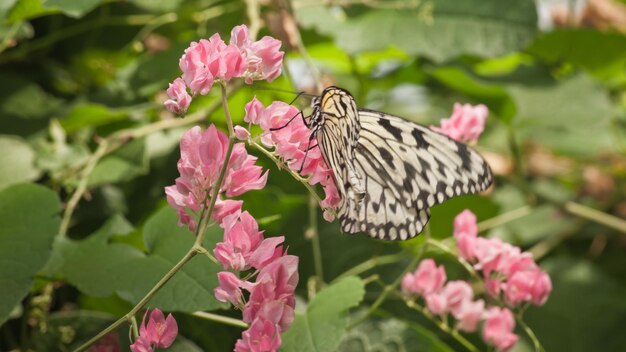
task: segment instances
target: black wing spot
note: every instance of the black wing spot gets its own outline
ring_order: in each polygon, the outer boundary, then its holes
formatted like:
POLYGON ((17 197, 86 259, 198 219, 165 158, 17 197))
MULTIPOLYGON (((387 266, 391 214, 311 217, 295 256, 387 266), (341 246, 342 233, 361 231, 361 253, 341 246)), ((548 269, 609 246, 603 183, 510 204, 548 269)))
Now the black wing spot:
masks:
POLYGON ((395 137, 397 140, 402 141, 402 131, 400 128, 393 126, 389 120, 385 119, 380 119, 378 122, 381 127, 382 127, 395 137))
POLYGON ((468 148, 465 144, 459 143, 457 143, 457 152, 460 157, 462 161, 462 168, 468 171, 471 171, 471 154, 468 148))
POLYGON ((414 128, 411 133, 415 141, 418 148, 426 148, 430 145, 429 144, 424 138, 424 133, 418 129, 414 128))
POLYGON ((393 160, 393 156, 391 154, 387 149, 379 147, 380 148, 377 148, 381 158, 390 166, 388 167, 394 168, 393 160))

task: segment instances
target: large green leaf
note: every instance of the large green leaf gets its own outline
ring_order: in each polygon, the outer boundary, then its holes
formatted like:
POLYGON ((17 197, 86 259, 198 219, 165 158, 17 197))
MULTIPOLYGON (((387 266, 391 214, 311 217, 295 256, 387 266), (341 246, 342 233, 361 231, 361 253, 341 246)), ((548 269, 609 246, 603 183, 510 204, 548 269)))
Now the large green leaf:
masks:
POLYGON ((571 29, 567 30, 556 30, 542 35, 532 44, 529 50, 532 54, 550 62, 568 62, 582 67, 599 77, 607 79, 623 74, 624 66, 626 62, 626 38, 623 34, 602 32, 590 29, 571 29))
POLYGON ((35 180, 40 175, 40 171, 34 167, 34 152, 30 146, 21 138, 17 136, 4 136, 0 135, 0 150, 5 151, 0 154, 0 189, 2 189, 16 183, 35 180))
POLYGON ((0 192, 0 288, 0 325, 6 320, 11 310, 25 297, 32 285, 35 275, 47 261, 50 255, 53 238, 57 233, 59 222, 60 203, 56 193, 44 187, 32 184, 17 184, 0 192))
POLYGON ((522 48, 534 37, 536 30, 536 13, 534 2, 529 0, 468 0, 459 2, 454 0, 435 0, 419 2, 414 6, 398 9, 393 8, 364 11, 344 11, 337 6, 312 5, 295 2, 298 18, 303 26, 316 29, 319 33, 333 37, 337 45, 351 53, 384 49, 390 46, 396 47, 410 54, 422 55, 438 61, 444 61, 462 54, 469 54, 487 57, 500 56, 522 48))
POLYGON ((320 291, 309 305, 305 314, 296 316, 294 323, 283 336, 282 351, 299 351, 303 352, 316 351, 335 351, 339 345, 346 332, 348 321, 348 309, 355 307, 362 301, 365 292, 363 283, 358 277, 348 277, 320 291))
POLYGON ((118 111, 114 111, 101 104, 85 104, 74 107, 64 119, 60 120, 61 125, 67 133, 72 133, 87 127, 96 127, 123 119, 127 117, 126 113, 118 111))
POLYGON ((507 85, 507 89, 513 98, 518 108, 515 131, 525 139, 547 146, 558 152, 580 157, 591 157, 605 151, 614 151, 615 145, 611 131, 610 124, 612 110, 608 92, 587 75, 580 73, 557 81, 538 78, 524 83, 512 83, 507 85))
MULTIPOLYGON (((144 224, 143 235, 148 254, 144 254, 134 247, 126 244, 111 242, 111 236, 129 233, 132 229, 123 218, 115 217, 87 239, 79 242, 66 241, 55 244, 55 250, 66 257, 62 264, 50 263, 49 271, 53 272, 55 267, 62 267, 61 274, 82 292, 91 296, 106 297, 115 293, 133 304, 138 302, 156 283, 169 270, 179 261, 192 246, 194 238, 188 230, 177 225, 178 217, 170 207, 163 207, 144 224)), ((213 298, 213 290, 217 285, 216 273, 220 268, 203 256, 197 256, 185 265, 151 300, 150 305, 158 307, 163 310, 192 312, 198 310, 209 310, 223 306, 213 298)), ((209 230, 205 248, 212 248, 221 238, 221 229, 214 227, 209 230)))
MULTIPOLYGON (((152 216, 146 223, 144 227, 144 239, 148 252, 146 257, 133 259, 120 278, 120 296, 134 303, 138 302, 160 278, 178 262, 192 246, 195 237, 185 228, 177 226, 178 218, 174 210, 169 207, 164 207, 152 216)), ((214 298, 213 291, 217 284, 217 272, 222 269, 202 255, 198 255, 189 262, 155 295, 150 304, 163 310, 191 312, 199 310, 210 310, 225 306, 214 298)), ((216 226, 212 226, 208 231, 204 246, 209 249, 214 248, 216 243, 222 240, 222 230, 216 226)))

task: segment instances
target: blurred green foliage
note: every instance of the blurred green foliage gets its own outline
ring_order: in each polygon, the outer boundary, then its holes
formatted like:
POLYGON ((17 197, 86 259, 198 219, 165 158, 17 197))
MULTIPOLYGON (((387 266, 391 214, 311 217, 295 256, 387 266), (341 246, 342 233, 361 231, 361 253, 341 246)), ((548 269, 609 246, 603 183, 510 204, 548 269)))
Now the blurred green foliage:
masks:
MULTIPOLYGON (((390 112, 430 126, 449 114, 454 102, 485 103, 492 111, 479 147, 499 175, 490 195, 461 197, 434 208, 431 223, 433 238, 450 238, 455 214, 470 207, 482 221, 523 208, 524 216, 491 226, 484 235, 501 237, 530 251, 551 275, 555 290, 545 306, 528 308, 526 320, 549 351, 623 350, 626 338, 621 329, 626 318, 626 266, 624 233, 598 223, 593 215, 573 214, 567 204, 582 204, 623 221, 626 214, 626 36, 618 31, 574 27, 538 32, 535 2, 528 0, 336 1, 277 1, 179 0, 159 1, 137 0, 11 0, 0 3, 0 260, 0 350, 28 347, 43 351, 72 349, 128 310, 181 257, 194 240, 188 230, 177 227, 175 213, 166 206, 163 188, 175 182, 179 137, 192 124, 225 126, 223 112, 214 108, 218 92, 194 100, 188 116, 182 121, 162 110, 165 87, 179 74, 178 59, 189 43, 217 32, 227 39, 232 26, 249 22, 247 7, 256 3, 267 26, 260 31, 284 40, 286 74, 274 82, 236 88, 229 101, 235 122, 242 122, 244 105, 255 95, 266 104, 274 100, 292 101, 293 95, 282 92, 311 88, 307 58, 289 45, 288 8, 293 10, 306 51, 326 82, 352 90, 360 106, 390 112), (62 208, 87 174, 86 190, 70 220, 67 236, 58 235, 62 208)), ((361 236, 341 235, 337 224, 318 219, 325 287, 306 305, 316 275, 311 243, 303 234, 310 225, 307 190, 260 154, 260 163, 271 170, 267 188, 243 195, 244 204, 269 235, 285 235, 289 253, 300 256, 299 319, 284 337, 285 351, 305 350, 297 339, 309 335, 307 350, 375 351, 394 345, 400 350, 458 350, 463 348, 394 298, 380 306, 376 317, 347 332, 348 308, 373 303, 381 289, 353 277, 332 283, 338 276, 361 262, 391 254, 407 254, 402 260, 367 271, 390 283, 400 274, 423 240, 387 244, 361 236)), ((229 351, 242 330, 193 317, 189 312, 207 310, 235 317, 239 315, 211 297, 219 268, 198 256, 158 294, 149 306, 177 312, 182 334, 177 350, 229 351)), ((520 328, 522 340, 515 351, 533 350, 520 328)), ((220 241, 220 229, 212 229, 206 241, 220 241)), ((438 261, 449 262, 444 254, 431 250, 438 261)), ((120 340, 127 344, 125 329, 119 330, 120 340)))

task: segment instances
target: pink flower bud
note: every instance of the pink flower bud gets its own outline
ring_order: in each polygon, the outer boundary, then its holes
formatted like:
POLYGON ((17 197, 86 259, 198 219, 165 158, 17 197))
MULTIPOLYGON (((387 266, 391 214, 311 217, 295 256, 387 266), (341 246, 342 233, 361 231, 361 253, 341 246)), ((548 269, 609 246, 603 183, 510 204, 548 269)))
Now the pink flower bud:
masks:
POLYGON ((169 111, 176 114, 181 114, 187 111, 192 99, 188 93, 186 88, 185 83, 181 78, 177 78, 175 81, 169 84, 169 88, 167 90, 167 94, 169 98, 164 104, 165 108, 169 111))
POLYGON ((234 132, 236 137, 240 140, 244 141, 249 139, 250 137, 250 132, 245 128, 241 126, 238 125, 234 127, 234 132))

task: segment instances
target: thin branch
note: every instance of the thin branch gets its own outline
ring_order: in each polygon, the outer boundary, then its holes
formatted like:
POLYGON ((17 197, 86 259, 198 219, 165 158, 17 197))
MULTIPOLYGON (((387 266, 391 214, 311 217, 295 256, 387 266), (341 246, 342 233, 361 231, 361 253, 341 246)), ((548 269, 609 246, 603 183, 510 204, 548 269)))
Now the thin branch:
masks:
POLYGON ((240 320, 211 313, 199 311, 192 313, 192 315, 200 318, 221 323, 223 324, 241 328, 246 329, 248 328, 248 324, 240 320))
POLYGON ((564 206, 565 210, 572 214, 595 222, 606 226, 626 234, 626 220, 621 219, 617 217, 595 209, 585 206, 581 204, 569 201, 564 206))

